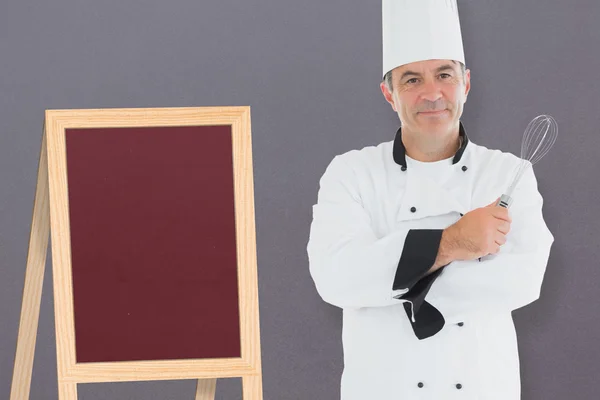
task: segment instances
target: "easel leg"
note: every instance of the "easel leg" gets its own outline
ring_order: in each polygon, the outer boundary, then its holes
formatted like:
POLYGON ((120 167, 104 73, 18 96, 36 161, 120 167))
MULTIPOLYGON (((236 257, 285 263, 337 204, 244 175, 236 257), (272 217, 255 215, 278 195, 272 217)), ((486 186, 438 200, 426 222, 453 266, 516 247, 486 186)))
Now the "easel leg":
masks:
POLYGON ((199 379, 197 383, 197 388, 196 393, 195 400, 214 400, 215 396, 216 386, 216 379, 199 379))
POLYGON ((246 376, 242 377, 243 395, 243 400, 262 400, 263 391, 262 390, 262 375, 253 375, 251 376, 246 376))
POLYGON ((69 382, 60 382, 59 380, 58 387, 58 400, 77 400, 77 383, 69 382))
POLYGON ((43 282, 50 228, 49 213, 48 173, 46 145, 46 136, 44 132, 38 168, 38 176, 33 211, 33 216, 30 234, 26 268, 22 303, 11 389, 10 400, 25 400, 29 399, 34 356, 40 309, 43 282))

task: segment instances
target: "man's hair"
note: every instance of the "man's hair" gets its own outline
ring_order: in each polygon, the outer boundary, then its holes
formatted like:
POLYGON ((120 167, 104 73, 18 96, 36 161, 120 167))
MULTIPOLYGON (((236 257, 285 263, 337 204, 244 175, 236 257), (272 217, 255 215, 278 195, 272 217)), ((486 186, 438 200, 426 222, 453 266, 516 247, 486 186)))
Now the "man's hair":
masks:
MULTIPOLYGON (((393 91, 392 80, 392 69, 385 74, 383 81, 385 82, 388 89, 391 93, 393 91)), ((460 66, 461 72, 463 77, 463 81, 464 81, 466 70, 465 64, 452 60, 451 61, 456 64, 457 62, 460 66)))

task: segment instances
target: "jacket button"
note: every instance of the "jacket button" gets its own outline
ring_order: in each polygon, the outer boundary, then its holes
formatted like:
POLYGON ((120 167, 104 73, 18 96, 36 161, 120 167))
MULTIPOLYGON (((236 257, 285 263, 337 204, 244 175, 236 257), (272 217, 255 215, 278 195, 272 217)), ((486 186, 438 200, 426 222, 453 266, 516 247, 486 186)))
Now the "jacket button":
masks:
POLYGON ((460 213, 461 218, 463 216, 465 215, 462 213, 460 213))
POLYGON ((464 322, 459 322, 457 325, 461 327, 464 325, 464 322))
POLYGON ((425 385, 421 382, 419 382, 418 385, 419 388, 423 388, 424 386, 425 385))
POLYGON ((415 207, 411 207, 410 211, 413 213, 417 212, 416 211, 416 208, 415 207))
POLYGON ((456 383, 456 388, 460 390, 462 387, 462 386, 459 382, 457 385, 456 383))
POLYGON ((468 167, 467 166, 463 166, 462 169, 463 173, 465 171, 467 171, 468 167))
POLYGON ((408 170, 407 169, 407 167, 405 166, 401 166, 401 170, 404 171, 408 170))

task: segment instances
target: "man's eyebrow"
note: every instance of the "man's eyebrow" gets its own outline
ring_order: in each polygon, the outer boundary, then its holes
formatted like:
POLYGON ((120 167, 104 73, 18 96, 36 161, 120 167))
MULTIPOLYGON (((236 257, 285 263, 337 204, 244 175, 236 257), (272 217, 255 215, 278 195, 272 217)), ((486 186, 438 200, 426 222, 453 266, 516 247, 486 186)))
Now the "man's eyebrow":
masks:
POLYGON ((403 80, 405 77, 413 75, 416 76, 420 76, 420 73, 415 72, 408 70, 401 75, 400 80, 403 80))
POLYGON ((441 66, 436 69, 436 72, 439 72, 447 70, 452 70, 454 73, 454 68, 450 65, 448 64, 446 64, 441 66))
MULTIPOLYGON (((450 70, 454 72, 455 72, 454 68, 449 64, 445 64, 435 69, 435 72, 438 73, 444 71, 450 70)), ((411 76, 421 76, 421 74, 413 71, 407 70, 401 75, 400 80, 404 80, 406 77, 411 76)))

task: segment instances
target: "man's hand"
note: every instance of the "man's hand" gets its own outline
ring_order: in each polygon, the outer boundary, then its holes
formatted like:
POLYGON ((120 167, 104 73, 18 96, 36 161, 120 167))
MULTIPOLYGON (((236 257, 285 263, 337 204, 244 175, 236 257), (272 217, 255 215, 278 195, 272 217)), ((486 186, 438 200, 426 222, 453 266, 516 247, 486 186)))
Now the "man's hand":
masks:
POLYGON ((499 253, 500 248, 506 241, 506 235, 510 230, 511 219, 509 215, 509 210, 500 206, 496 206, 498 199, 497 199, 487 206, 476 209, 466 214, 457 222, 444 230, 436 261, 430 272, 432 272, 449 263, 456 260, 473 260, 491 254, 499 253))

